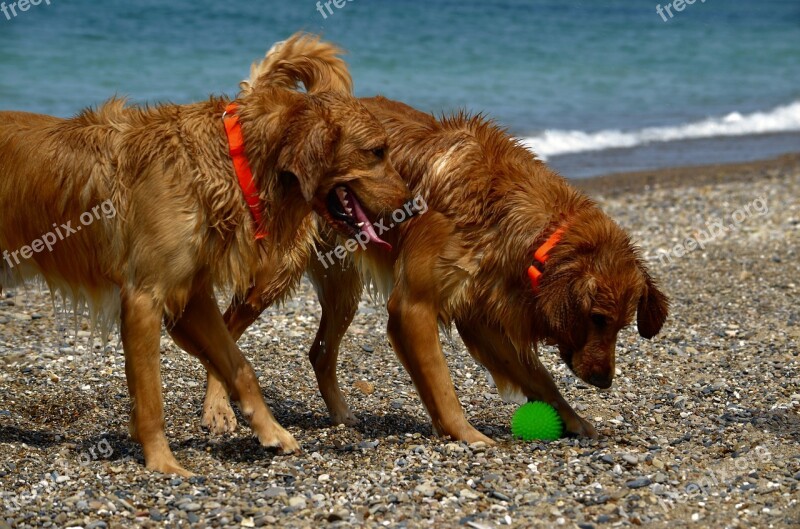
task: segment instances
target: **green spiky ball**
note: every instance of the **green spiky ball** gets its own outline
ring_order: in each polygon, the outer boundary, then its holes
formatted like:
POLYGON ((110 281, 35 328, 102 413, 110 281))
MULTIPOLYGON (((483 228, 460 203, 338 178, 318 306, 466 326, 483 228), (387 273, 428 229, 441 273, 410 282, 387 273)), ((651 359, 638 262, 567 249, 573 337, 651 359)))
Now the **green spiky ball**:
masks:
POLYGON ((531 401, 523 405, 514 413, 511 423, 512 435, 516 438, 520 438, 526 441, 544 440, 548 441, 557 440, 563 435, 564 429, 563 421, 555 409, 547 403, 542 401, 531 401))

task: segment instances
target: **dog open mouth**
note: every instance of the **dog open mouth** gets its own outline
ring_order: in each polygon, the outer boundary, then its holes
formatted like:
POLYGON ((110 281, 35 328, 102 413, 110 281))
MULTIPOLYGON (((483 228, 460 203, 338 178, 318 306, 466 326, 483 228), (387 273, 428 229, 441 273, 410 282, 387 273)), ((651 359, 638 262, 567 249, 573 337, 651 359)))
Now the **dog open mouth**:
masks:
POLYGON ((347 188, 343 186, 339 186, 334 189, 328 194, 327 203, 327 209, 333 220, 347 227, 353 236, 357 237, 363 233, 362 237, 366 237, 366 242, 375 244, 389 251, 392 251, 392 246, 388 243, 380 238, 356 196, 347 188))

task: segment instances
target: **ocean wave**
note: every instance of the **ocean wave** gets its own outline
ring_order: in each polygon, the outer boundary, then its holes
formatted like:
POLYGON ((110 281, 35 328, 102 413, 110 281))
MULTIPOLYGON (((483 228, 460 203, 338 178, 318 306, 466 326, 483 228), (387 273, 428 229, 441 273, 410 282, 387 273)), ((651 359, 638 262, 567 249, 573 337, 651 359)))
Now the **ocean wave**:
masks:
POLYGON ((628 148, 658 142, 730 136, 753 135, 783 132, 800 131, 800 100, 790 104, 777 107, 769 111, 742 115, 737 111, 722 117, 713 117, 700 121, 677 126, 651 127, 633 131, 605 130, 589 133, 582 131, 548 130, 540 135, 521 139, 522 143, 543 159, 558 155, 618 148, 628 148))

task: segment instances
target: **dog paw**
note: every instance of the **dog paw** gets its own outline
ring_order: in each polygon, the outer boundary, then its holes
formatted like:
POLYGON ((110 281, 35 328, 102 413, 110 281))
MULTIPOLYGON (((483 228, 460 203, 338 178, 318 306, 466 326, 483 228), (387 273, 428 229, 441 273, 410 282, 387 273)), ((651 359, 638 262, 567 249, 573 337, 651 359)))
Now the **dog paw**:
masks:
POLYGON ((563 417, 565 425, 565 431, 568 435, 592 438, 598 438, 598 432, 592 424, 575 413, 566 418, 563 417))
POLYGON ((275 427, 271 428, 272 432, 268 435, 263 436, 259 436, 259 441, 262 446, 269 448, 277 448, 281 454, 296 454, 302 452, 299 445, 292 435, 281 427, 276 425, 275 427))
POLYGON ((148 470, 165 474, 177 475, 188 478, 195 476, 196 475, 182 467, 172 456, 168 457, 158 458, 154 460, 147 460, 145 465, 148 470))
POLYGON ((354 415, 350 409, 347 409, 342 412, 330 412, 330 418, 332 425, 344 425, 350 427, 356 426, 360 423, 359 419, 354 415))
POLYGON ((216 435, 220 435, 232 433, 236 430, 237 424, 236 416, 227 399, 205 404, 201 421, 201 425, 206 428, 212 433, 216 435))
POLYGON ((470 435, 463 439, 460 439, 465 441, 470 444, 481 442, 489 446, 495 445, 496 441, 485 435, 475 430, 476 435, 470 435))
POLYGON ((450 430, 434 428, 434 431, 439 435, 445 437, 449 437, 457 441, 463 441, 469 444, 477 443, 480 442, 486 445, 493 445, 497 444, 494 440, 483 434, 466 422, 458 427, 449 429, 450 430))

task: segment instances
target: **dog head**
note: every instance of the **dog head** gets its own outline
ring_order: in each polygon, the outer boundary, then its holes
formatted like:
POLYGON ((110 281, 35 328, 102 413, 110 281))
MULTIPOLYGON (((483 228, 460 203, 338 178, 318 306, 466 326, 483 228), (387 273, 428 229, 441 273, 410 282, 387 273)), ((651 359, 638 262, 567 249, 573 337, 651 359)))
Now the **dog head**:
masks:
POLYGON ((280 184, 283 190, 296 186, 307 203, 336 230, 347 236, 364 235, 367 241, 385 245, 373 224, 411 199, 410 191, 390 162, 388 139, 383 126, 352 94, 352 80, 339 48, 312 35, 297 33, 286 41, 275 44, 262 61, 253 65, 250 78, 240 84, 242 97, 257 100, 267 93, 274 97, 279 91, 285 103, 279 112, 269 117, 267 125, 278 131, 280 150, 274 160, 280 184), (298 90, 301 83, 306 92, 298 90))
POLYGON ((284 135, 284 146, 277 161, 280 177, 287 182, 296 181, 305 200, 333 227, 345 235, 353 236, 362 231, 369 234, 372 242, 380 242, 372 223, 404 205, 411 197, 409 189, 391 164, 387 135, 381 124, 356 99, 333 92, 326 92, 315 95, 306 95, 308 105, 303 107, 295 119, 290 119, 284 135))
POLYGON ((588 383, 605 389, 612 385, 615 369, 615 350, 618 332, 636 319, 639 334, 649 340, 659 332, 667 317, 669 306, 668 300, 650 276, 626 233, 610 219, 594 207, 570 220, 561 241, 553 249, 545 267, 540 290, 536 295, 536 315, 546 342, 557 345, 562 359, 578 377, 588 383))

